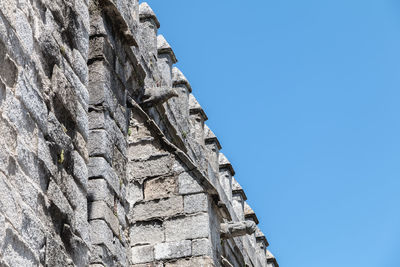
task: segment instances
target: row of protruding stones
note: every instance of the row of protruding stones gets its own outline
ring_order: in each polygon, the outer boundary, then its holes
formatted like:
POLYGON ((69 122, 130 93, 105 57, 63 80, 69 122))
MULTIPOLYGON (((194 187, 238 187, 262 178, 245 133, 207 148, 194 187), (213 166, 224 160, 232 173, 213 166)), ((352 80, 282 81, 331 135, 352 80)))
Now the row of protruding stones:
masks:
POLYGON ((136 37, 128 29, 138 29, 138 1, 120 1, 118 8, 113 1, 101 0, 92 0, 89 7, 90 25, 90 46, 88 59, 90 100, 89 105, 89 138, 88 147, 89 153, 88 174, 89 178, 88 187, 88 203, 91 238, 91 250, 90 263, 108 266, 129 266, 131 260, 130 253, 129 220, 127 215, 129 211, 128 192, 129 183, 126 174, 128 146, 127 141, 130 111, 127 105, 129 96, 136 95, 140 87, 140 81, 131 58, 133 51, 131 46, 136 43, 136 37))
MULTIPOLYGON (((163 104, 167 119, 177 130, 177 134, 184 140, 187 151, 197 163, 202 170, 219 190, 220 194, 225 196, 224 200, 230 203, 236 216, 236 221, 248 220, 258 223, 257 217, 245 201, 246 197, 243 190, 233 177, 234 173, 232 166, 222 153, 218 153, 221 148, 218 140, 205 124, 207 117, 200 105, 191 93, 192 89, 188 81, 179 69, 171 66, 176 62, 175 55, 163 36, 157 34, 159 23, 154 13, 148 5, 144 3, 140 6, 141 25, 143 25, 142 36, 150 44, 156 44, 147 48, 149 55, 154 55, 156 59, 153 63, 153 57, 149 56, 148 60, 150 66, 157 65, 160 70, 158 75, 167 87, 172 86, 179 96, 169 100, 163 104)), ((171 172, 160 173, 143 174, 140 178, 134 171, 132 175, 138 180, 150 177, 143 185, 144 192, 159 192, 153 184, 165 189, 165 185, 160 185, 165 179, 171 172)), ((256 252, 265 259, 265 250, 268 245, 265 237, 259 229, 246 240, 250 242, 247 249, 258 248, 256 252)), ((150 113, 163 131, 167 134, 167 130, 160 115, 157 111, 150 109, 150 113)), ((171 190, 161 193, 166 197, 173 192, 180 191, 181 184, 178 179, 168 185, 171 190)), ((153 247, 142 248, 137 245, 136 250, 145 250, 147 255, 152 255, 153 247)), ((146 81, 146 84, 155 84, 157 79, 153 77, 154 81, 146 81)), ((160 160, 160 165, 169 166, 167 162, 160 160)), ((154 198, 159 199, 158 193, 154 193, 154 198)), ((169 216, 177 212, 171 209, 169 216)), ((144 203, 151 204, 144 201, 139 204, 147 207, 144 203)), ((140 200, 146 200, 145 196, 141 196, 140 200)), ((164 238, 157 242, 165 242, 164 238)), ((157 72, 152 68, 151 73, 157 72)), ((155 215, 153 217, 164 217, 155 215)), ((165 160, 169 157, 165 155, 165 160)), ((162 222, 159 227, 163 227, 162 222)))

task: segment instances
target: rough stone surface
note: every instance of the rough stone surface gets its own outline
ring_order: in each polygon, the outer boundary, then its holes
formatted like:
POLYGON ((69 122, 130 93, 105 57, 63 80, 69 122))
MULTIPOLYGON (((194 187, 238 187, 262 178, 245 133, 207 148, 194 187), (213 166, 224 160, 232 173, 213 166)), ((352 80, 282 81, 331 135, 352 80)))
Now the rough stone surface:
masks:
POLYGON ((189 240, 185 240, 181 241, 173 242, 160 243, 156 245, 155 244, 154 251, 155 259, 158 260, 162 260, 169 259, 186 257, 191 256, 191 241, 189 240))
POLYGON ((202 193, 199 194, 189 195, 184 196, 184 212, 189 214, 192 213, 203 212, 207 212, 208 208, 208 199, 206 194, 202 193))
POLYGON ((166 241, 173 241, 198 238, 208 237, 209 231, 209 219, 207 213, 197 214, 199 215, 188 216, 177 218, 173 218, 165 222, 165 227, 166 241))
POLYGON ((129 266, 144 267, 205 266, 278 266, 277 261, 267 249, 268 241, 260 229, 253 231, 258 220, 256 214, 246 203, 246 194, 236 178, 232 165, 221 152, 219 140, 205 123, 208 118, 198 101, 188 80, 174 65, 177 61, 174 51, 164 36, 157 34, 160 23, 150 6, 137 0, 92 0, 16 1, 6 0, 1 3, 0 19, 0 266, 129 266))

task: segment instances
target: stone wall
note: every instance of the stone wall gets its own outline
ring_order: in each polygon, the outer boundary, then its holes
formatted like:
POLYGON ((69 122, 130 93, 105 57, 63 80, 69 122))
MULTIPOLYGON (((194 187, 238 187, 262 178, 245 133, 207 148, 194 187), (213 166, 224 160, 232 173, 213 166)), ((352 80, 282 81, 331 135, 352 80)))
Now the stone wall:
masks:
POLYGON ((221 146, 217 138, 205 123, 208 117, 192 93, 192 87, 181 71, 173 66, 178 60, 165 38, 157 33, 160 23, 151 8, 145 3, 140 4, 135 0, 1 0, 0 14, 0 266, 274 266, 278 266, 276 260, 267 249, 267 239, 257 226, 258 220, 254 212, 246 202, 247 196, 234 177, 234 169, 226 157, 220 152, 221 146))

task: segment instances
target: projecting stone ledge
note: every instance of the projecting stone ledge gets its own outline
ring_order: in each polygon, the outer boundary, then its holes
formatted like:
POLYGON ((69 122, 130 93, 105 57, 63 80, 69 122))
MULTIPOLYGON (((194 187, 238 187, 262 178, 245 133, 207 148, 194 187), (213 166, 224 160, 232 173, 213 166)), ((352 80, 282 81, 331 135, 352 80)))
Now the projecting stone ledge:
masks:
POLYGON ((227 239, 235 237, 243 236, 247 234, 250 235, 254 233, 256 231, 257 227, 255 223, 251 221, 242 221, 240 222, 235 222, 223 223, 222 222, 220 231, 221 237, 221 239, 227 239))

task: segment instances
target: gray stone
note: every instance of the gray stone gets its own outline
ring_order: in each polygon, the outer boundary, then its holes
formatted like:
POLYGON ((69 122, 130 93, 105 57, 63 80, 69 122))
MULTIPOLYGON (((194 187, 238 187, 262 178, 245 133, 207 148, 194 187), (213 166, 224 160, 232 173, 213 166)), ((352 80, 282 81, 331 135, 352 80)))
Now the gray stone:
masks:
MULTIPOLYGON (((16 84, 18 76, 18 68, 15 62, 7 55, 6 56, 6 57, 2 59, 2 63, 0 67, 0 76, 5 83, 8 87, 12 87, 16 84)), ((3 87, 4 92, 5 90, 4 85, 2 81, 3 87)))
POLYGON ((39 261, 32 250, 29 247, 13 229, 9 226, 6 230, 6 234, 4 240, 2 244, 2 250, 1 248, 3 254, 2 259, 8 266, 38 266, 39 261))
POLYGON ((195 256, 211 256, 212 254, 212 249, 210 240, 206 238, 201 238, 203 239, 196 239, 192 240, 192 255, 195 256))
POLYGON ((130 215, 132 221, 143 221, 148 220, 154 218, 158 218, 170 216, 182 213, 183 211, 183 199, 181 196, 171 197, 171 198, 154 201, 139 202, 134 206, 130 215))
POLYGON ((50 201, 54 204, 58 211, 62 216, 67 218, 71 218, 73 213, 73 210, 69 203, 56 183, 52 181, 50 181, 49 187, 47 193, 48 196, 50 201))
POLYGON ((199 194, 189 195, 184 196, 184 212, 187 213, 207 212, 208 210, 208 198, 206 194, 202 193, 199 194))
POLYGON ((173 160, 167 153, 163 156, 151 156, 148 160, 142 161, 129 161, 127 165, 127 171, 129 179, 138 179, 150 177, 154 177, 168 174, 171 170, 171 165, 173 164, 173 160))
POLYGON ((144 2, 139 5, 139 17, 141 20, 150 19, 154 20, 155 24, 156 23, 158 29, 160 26, 160 24, 154 12, 149 5, 145 2, 144 2))
POLYGON ((187 239, 204 238, 208 237, 210 229, 209 226, 209 216, 205 213, 189 216, 168 219, 164 224, 166 241, 175 241, 187 239))
POLYGON ((154 246, 154 255, 156 260, 160 260, 178 258, 186 257, 191 256, 191 241, 189 240, 182 240, 184 241, 172 242, 160 243, 154 246))
POLYGON ((108 188, 108 186, 107 181, 101 178, 97 179, 93 179, 89 180, 88 185, 88 200, 92 202, 95 201, 103 201, 107 203, 110 207, 113 206, 113 202, 114 200, 112 191, 108 188))
POLYGON ((127 191, 127 195, 126 199, 130 205, 130 206, 134 206, 138 201, 143 200, 143 191, 142 187, 139 183, 135 182, 129 182, 127 191))
POLYGON ((41 96, 37 90, 32 87, 34 83, 29 81, 21 80, 17 82, 16 96, 20 98, 21 101, 27 109, 44 134, 47 134, 48 131, 46 121, 47 123, 47 109, 44 100, 41 96))
POLYGON ((177 60, 173 51, 171 47, 164 37, 163 35, 158 35, 157 38, 157 49, 159 54, 168 54, 171 56, 172 64, 178 63, 177 62, 177 60))
POLYGON ((84 160, 79 154, 78 152, 74 151, 72 152, 73 168, 73 174, 74 176, 82 187, 83 187, 86 192, 87 190, 88 174, 88 170, 86 164, 84 160))
POLYGON ((108 245, 112 242, 113 238, 113 234, 112 231, 108 225, 104 220, 93 220, 91 221, 90 222, 90 235, 91 243, 94 244, 101 244, 108 245))
POLYGON ((204 192, 204 190, 203 188, 191 174, 187 172, 184 172, 178 176, 179 192, 181 194, 187 194, 204 192))
POLYGON ((119 223, 117 218, 114 214, 112 210, 108 207, 106 203, 102 201, 94 201, 96 202, 91 202, 89 205, 89 210, 88 219, 91 220, 100 219, 105 221, 109 226, 116 236, 120 235, 119 230, 119 223))
POLYGON ((175 177, 163 177, 159 178, 151 179, 145 181, 144 186, 144 196, 145 200, 159 199, 162 198, 173 196, 177 191, 177 183, 175 177))
POLYGON ((141 246, 136 246, 131 248, 131 260, 133 264, 143 263, 150 262, 154 260, 153 247, 154 246, 148 245, 143 245, 141 246))
POLYGON ((165 239, 164 234, 164 230, 161 222, 159 221, 152 221, 148 222, 143 222, 135 224, 130 230, 130 237, 131 245, 140 245, 147 244, 154 245, 154 244, 163 242, 165 239))
POLYGON ((109 163, 102 157, 91 157, 89 161, 88 168, 88 174, 89 178, 93 179, 94 178, 104 178, 108 183, 113 190, 118 194, 120 193, 120 181, 115 172, 111 167, 109 163))
POLYGON ((112 162, 113 149, 113 145, 111 141, 111 138, 108 133, 104 130, 91 130, 89 135, 88 144, 88 148, 89 156, 92 157, 104 157, 108 162, 112 162))

